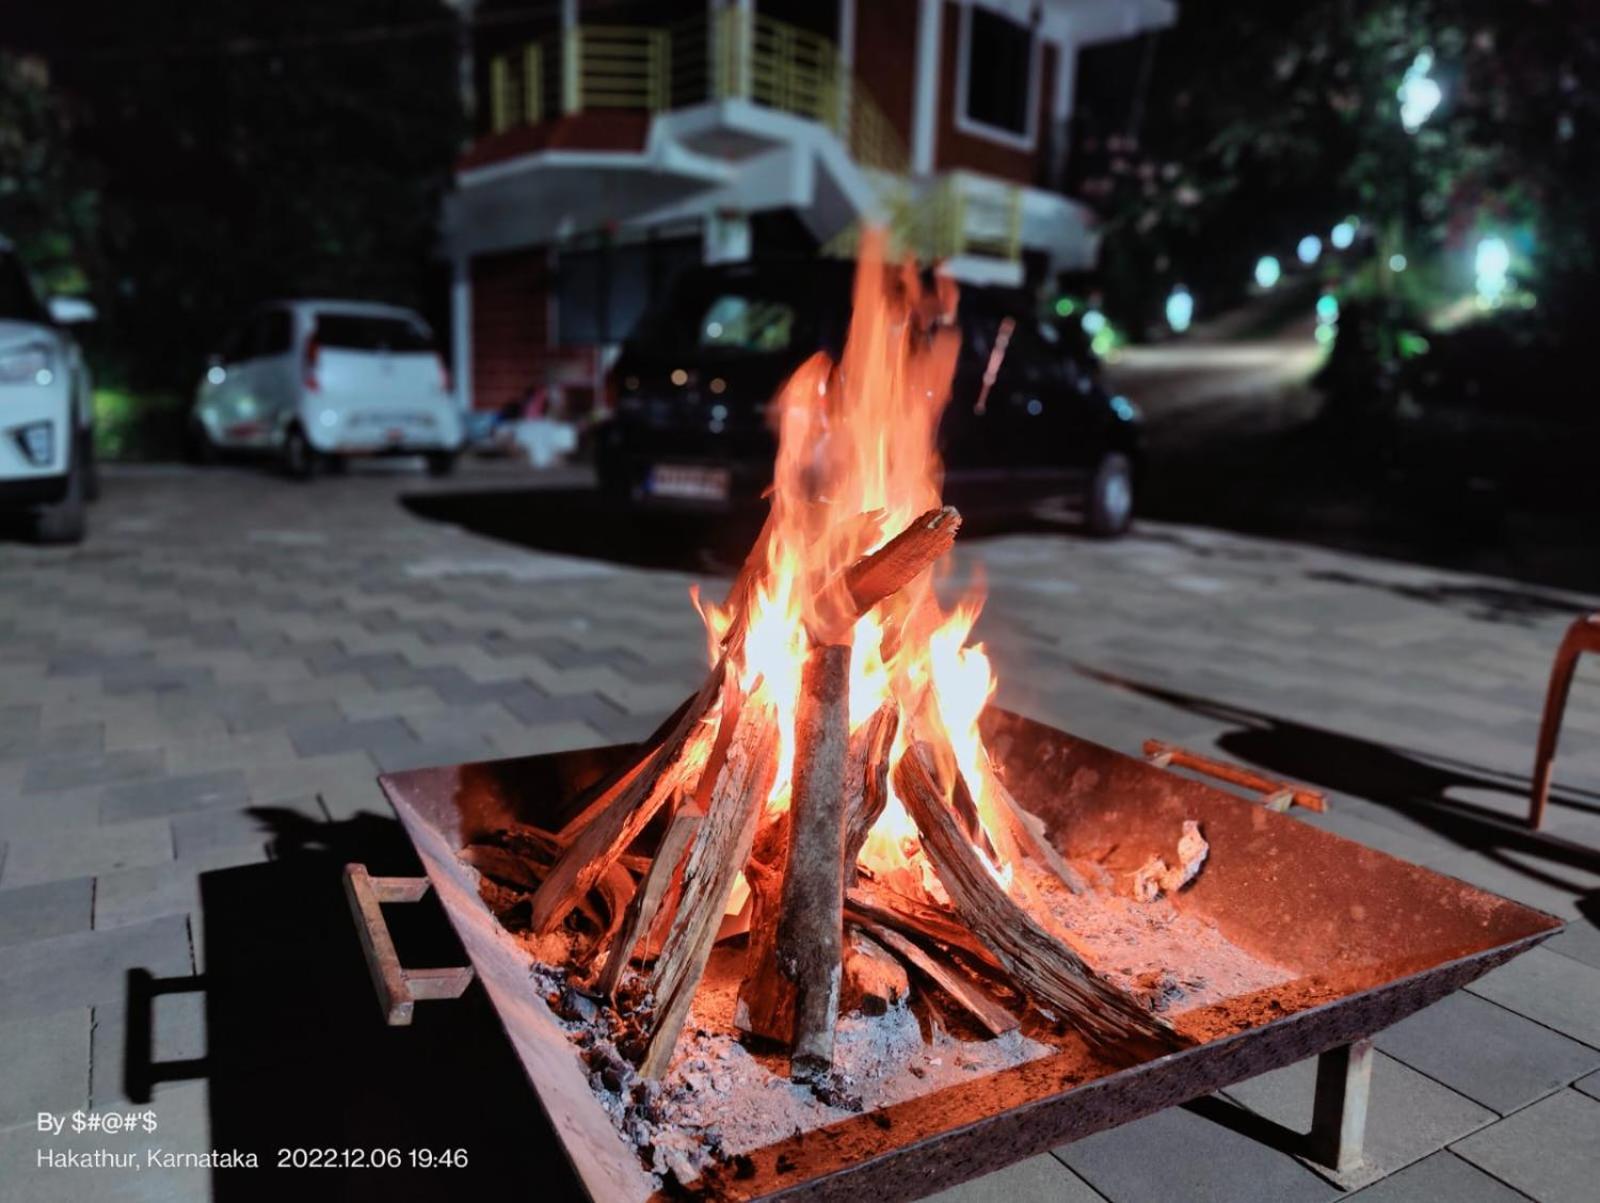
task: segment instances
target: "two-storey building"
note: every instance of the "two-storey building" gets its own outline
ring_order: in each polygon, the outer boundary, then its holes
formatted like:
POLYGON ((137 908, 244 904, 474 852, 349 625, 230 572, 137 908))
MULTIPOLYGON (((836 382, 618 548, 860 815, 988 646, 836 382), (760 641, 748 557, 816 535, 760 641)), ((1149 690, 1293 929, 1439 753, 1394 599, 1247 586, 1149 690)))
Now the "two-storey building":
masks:
POLYGON ((847 253, 863 222, 886 223, 901 246, 968 280, 1019 283, 1092 266, 1096 244, 1088 210, 1061 191, 1078 49, 1170 24, 1176 11, 1169 0, 561 0, 533 16, 522 0, 480 0, 473 15, 478 134, 459 162, 443 225, 453 271, 452 308, 455 377, 463 404, 496 408, 542 385, 564 390, 580 407, 599 394, 606 357, 681 265, 814 251, 847 253))

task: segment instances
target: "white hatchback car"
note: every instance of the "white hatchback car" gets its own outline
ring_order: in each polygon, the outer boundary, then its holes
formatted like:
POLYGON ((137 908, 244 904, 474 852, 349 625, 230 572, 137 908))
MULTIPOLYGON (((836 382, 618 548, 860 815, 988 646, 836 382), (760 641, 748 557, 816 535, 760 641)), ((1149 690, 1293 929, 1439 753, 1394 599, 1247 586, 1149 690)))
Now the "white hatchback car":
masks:
POLYGON ((197 391, 189 436, 194 450, 203 459, 218 450, 275 453, 289 476, 309 479, 319 462, 337 465, 351 456, 424 455, 431 474, 444 476, 452 470, 463 443, 463 423, 451 391, 448 372, 425 322, 411 310, 372 303, 326 300, 291 300, 262 305, 228 335, 220 352, 213 356, 197 391))
POLYGON ((86 503, 98 491, 94 469, 90 379, 77 343, 64 328, 69 323, 93 320, 94 310, 88 302, 72 298, 52 298, 48 306, 40 302, 12 245, 0 237, 0 510, 21 510, 30 518, 35 536, 42 542, 76 542, 85 535, 86 503))

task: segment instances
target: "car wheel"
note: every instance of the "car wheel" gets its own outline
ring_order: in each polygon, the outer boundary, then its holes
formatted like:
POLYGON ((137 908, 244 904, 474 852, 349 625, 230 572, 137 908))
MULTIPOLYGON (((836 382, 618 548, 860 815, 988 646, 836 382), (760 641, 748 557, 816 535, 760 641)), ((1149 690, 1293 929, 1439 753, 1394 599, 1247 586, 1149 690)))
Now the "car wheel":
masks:
POLYGON ((1109 452, 1102 458, 1092 478, 1086 503, 1086 526, 1090 533, 1100 537, 1115 537, 1124 534, 1131 524, 1133 514, 1134 484, 1132 465, 1128 457, 1120 452, 1109 452))
POLYGON ((314 476, 316 462, 316 454, 303 429, 297 425, 291 427, 286 434, 281 451, 281 467, 286 477, 297 481, 308 481, 314 476))
POLYGON ((459 454, 455 452, 437 452, 426 455, 428 475, 437 478, 447 477, 454 472, 459 454))
POLYGON ((86 504, 84 488, 84 467, 81 456, 75 455, 69 470, 66 496, 60 501, 40 509, 35 516, 34 536, 38 542, 46 544, 72 544, 82 541, 86 531, 86 504))
POLYGON ((92 429, 81 436, 81 450, 83 469, 83 491, 85 500, 89 502, 97 502, 101 494, 101 485, 92 429))

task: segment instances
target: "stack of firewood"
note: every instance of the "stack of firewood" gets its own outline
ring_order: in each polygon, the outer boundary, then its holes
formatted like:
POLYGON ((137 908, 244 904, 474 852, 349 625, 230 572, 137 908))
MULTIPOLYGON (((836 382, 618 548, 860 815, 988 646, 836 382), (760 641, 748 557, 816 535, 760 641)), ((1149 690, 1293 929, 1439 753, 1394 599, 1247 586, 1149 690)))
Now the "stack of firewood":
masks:
POLYGON ((949 507, 930 511, 833 582, 809 632, 794 732, 794 765, 786 806, 771 807, 779 738, 775 713, 759 694, 744 696, 736 670, 764 554, 760 540, 729 594, 731 621, 704 684, 644 746, 643 754, 600 786, 579 815, 557 834, 521 829, 462 854, 521 906, 520 919, 534 936, 547 936, 578 915, 591 936, 575 951, 570 969, 634 1019, 640 1074, 658 1078, 667 1068, 719 933, 726 936, 730 898, 741 873, 749 887, 748 944, 734 1022, 745 1034, 789 1049, 793 1076, 813 1080, 830 1071, 845 979, 877 1005, 904 995, 907 968, 992 1035, 1017 1028, 1012 993, 1104 1047, 1173 1048, 1179 1039, 1148 1005, 1103 981, 1050 927, 1028 883, 1045 874, 1063 889, 1081 893, 1083 883, 993 777, 1003 822, 983 830, 966 783, 924 731, 899 732, 900 715, 891 701, 851 733, 849 725, 850 631, 859 618, 927 571, 952 545, 961 517, 949 507), (944 897, 914 899, 858 872, 857 856, 889 797, 890 782, 913 821, 944 897), (648 859, 631 851, 644 829, 665 809, 665 830, 648 859), (996 858, 1025 870, 1008 889, 990 869, 996 858))

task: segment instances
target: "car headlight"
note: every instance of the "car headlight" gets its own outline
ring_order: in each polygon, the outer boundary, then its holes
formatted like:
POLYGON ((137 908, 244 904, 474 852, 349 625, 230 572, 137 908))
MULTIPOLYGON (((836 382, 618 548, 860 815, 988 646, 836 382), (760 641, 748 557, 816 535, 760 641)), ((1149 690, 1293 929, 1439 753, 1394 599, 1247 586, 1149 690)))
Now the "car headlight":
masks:
POLYGON ((30 383, 45 385, 51 384, 55 377, 55 354, 51 345, 43 342, 34 342, 8 348, 0 349, 0 383, 9 384, 30 383))

